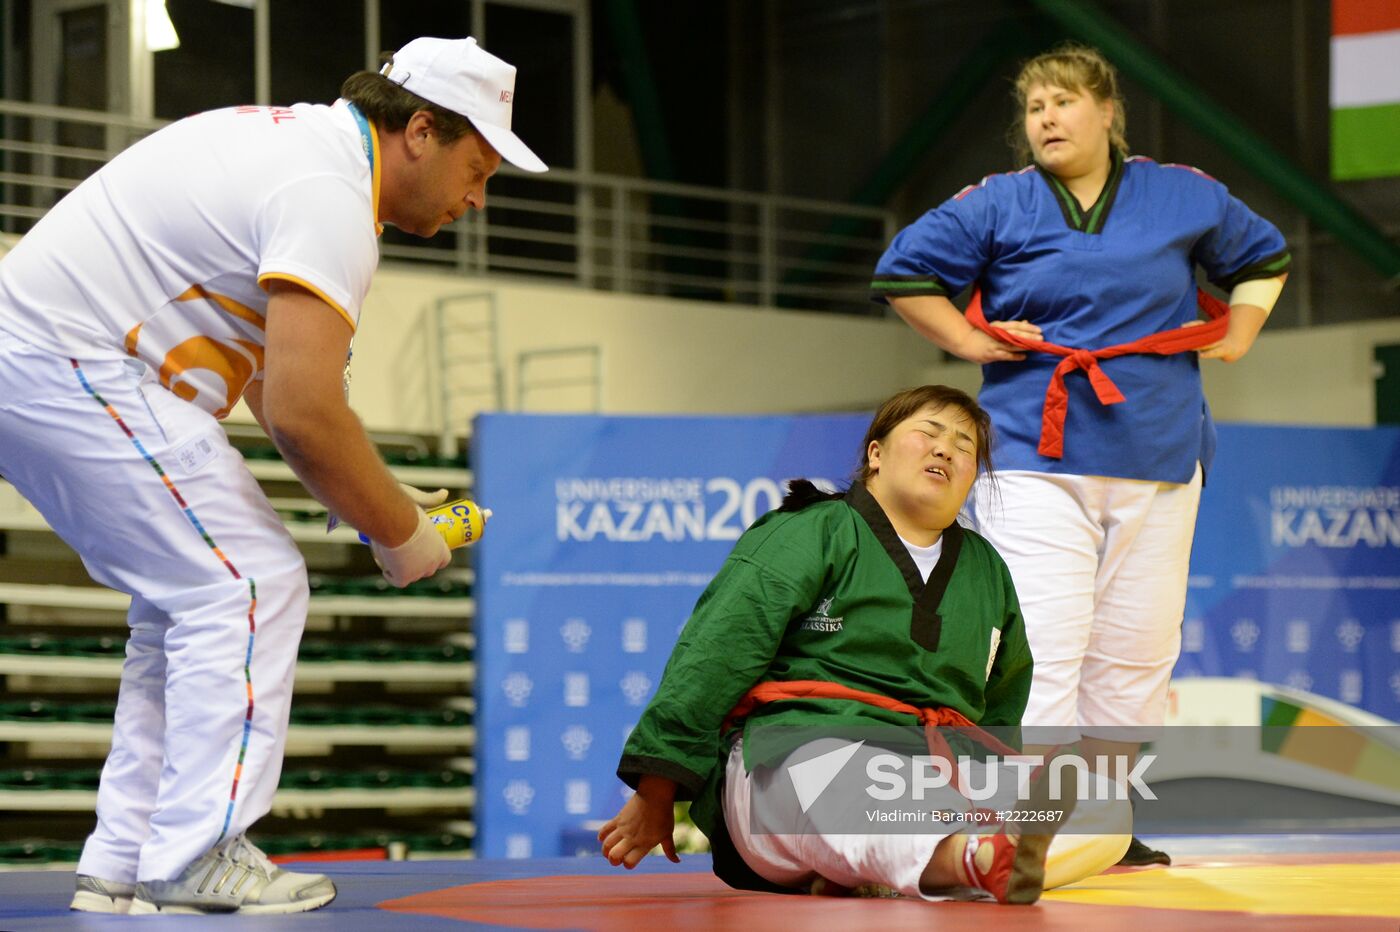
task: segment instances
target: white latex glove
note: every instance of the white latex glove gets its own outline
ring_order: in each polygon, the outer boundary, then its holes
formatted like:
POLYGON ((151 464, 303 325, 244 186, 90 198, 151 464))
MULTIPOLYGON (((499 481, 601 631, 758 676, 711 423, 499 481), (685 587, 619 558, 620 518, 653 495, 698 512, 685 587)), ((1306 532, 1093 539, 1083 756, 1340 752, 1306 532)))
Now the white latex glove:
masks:
POLYGON ((391 548, 374 541, 370 544, 374 559, 388 581, 397 588, 403 588, 415 581, 431 576, 451 562, 451 552, 443 538, 435 529, 424 511, 418 510, 418 527, 408 540, 399 546, 391 548))
POLYGON ((447 501, 449 493, 447 489, 441 489, 431 492, 424 491, 400 482, 401 488, 406 495, 418 505, 425 510, 433 508, 443 504, 447 501))

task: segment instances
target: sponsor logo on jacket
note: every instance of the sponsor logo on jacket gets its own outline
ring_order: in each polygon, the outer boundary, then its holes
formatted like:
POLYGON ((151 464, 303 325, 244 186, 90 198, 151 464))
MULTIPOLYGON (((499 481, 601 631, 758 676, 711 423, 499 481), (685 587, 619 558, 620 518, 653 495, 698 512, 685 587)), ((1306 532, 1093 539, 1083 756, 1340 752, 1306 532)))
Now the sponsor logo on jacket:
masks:
POLYGON ((843 616, 832 617, 831 612, 832 605, 835 596, 824 598, 820 601, 811 614, 806 617, 801 626, 801 630, 828 633, 840 632, 843 628, 843 616))

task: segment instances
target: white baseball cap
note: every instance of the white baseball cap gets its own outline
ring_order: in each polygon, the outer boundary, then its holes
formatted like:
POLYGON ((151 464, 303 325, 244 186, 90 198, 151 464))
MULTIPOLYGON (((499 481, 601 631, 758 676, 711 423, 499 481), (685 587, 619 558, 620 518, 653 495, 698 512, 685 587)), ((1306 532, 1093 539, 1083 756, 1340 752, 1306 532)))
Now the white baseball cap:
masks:
POLYGON ((382 72, 390 80, 423 99, 468 118, 475 128, 506 161, 528 172, 545 172, 548 167, 510 130, 517 68, 478 47, 475 38, 455 39, 424 37, 412 40, 394 54, 392 62, 382 72))

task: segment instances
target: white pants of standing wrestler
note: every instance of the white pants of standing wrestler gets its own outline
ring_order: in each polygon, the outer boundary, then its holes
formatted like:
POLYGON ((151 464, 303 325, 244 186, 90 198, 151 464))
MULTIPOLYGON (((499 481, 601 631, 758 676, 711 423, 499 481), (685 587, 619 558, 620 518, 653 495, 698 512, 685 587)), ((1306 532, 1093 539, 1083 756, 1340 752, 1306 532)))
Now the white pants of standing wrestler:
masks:
MULTIPOLYGON (((849 743, 832 737, 799 748, 779 765, 745 770, 741 740, 735 742, 727 762, 724 802, 725 823, 736 849, 752 871, 780 886, 806 889, 818 876, 847 888, 879 883, 907 896, 937 901, 978 895, 969 888, 934 896, 920 889, 919 881, 938 844, 957 830, 932 833, 904 833, 826 834, 815 831, 786 834, 753 832, 751 814, 756 803, 769 824, 811 825, 792 792, 776 790, 775 783, 788 780, 788 761, 829 752, 849 743)), ((1044 886, 1046 890, 1101 873, 1120 859, 1129 844, 1132 814, 1126 798, 1113 800, 1080 801, 1063 831, 1054 838, 1047 854, 1044 886)), ((998 829, 988 826, 979 833, 992 834, 998 829)), ((853 808, 862 807, 862 800, 852 800, 853 808)))
POLYGON ((0 474, 14 484, 79 556, 95 581, 132 595, 127 646, 112 742, 98 792, 97 827, 85 845, 78 872, 120 882, 170 880, 220 839, 238 834, 268 811, 279 779, 285 745, 295 660, 309 602, 305 566, 296 546, 214 418, 163 388, 144 365, 134 360, 73 361, 47 353, 0 331, 0 474))
POLYGON ((1007 562, 1017 591, 1034 662, 1033 684, 1022 724, 1073 727, 1092 735, 1095 727, 1154 726, 1164 722, 1170 674, 1179 654, 1190 555, 1201 488, 1200 466, 1190 482, 1183 484, 1008 470, 997 474, 997 492, 980 479, 973 491, 975 525, 1007 562))

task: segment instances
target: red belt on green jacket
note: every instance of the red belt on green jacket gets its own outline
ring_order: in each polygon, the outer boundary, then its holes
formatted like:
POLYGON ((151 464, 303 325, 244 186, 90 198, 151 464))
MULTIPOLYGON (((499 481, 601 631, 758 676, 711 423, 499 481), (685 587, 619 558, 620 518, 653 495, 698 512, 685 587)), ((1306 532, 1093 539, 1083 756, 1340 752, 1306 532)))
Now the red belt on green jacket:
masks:
MULTIPOLYGON (((944 707, 922 708, 878 694, 859 690, 831 682, 804 680, 763 682, 751 688, 725 718, 723 730, 727 730, 749 715, 758 706, 777 701, 797 699, 840 699, 862 702, 885 710, 911 715, 924 727, 925 740, 932 756, 953 762, 952 750, 943 734, 939 731, 939 727, 956 727, 967 731, 971 737, 988 748, 1004 755, 1017 755, 1021 753, 985 731, 955 709, 944 707)), ((957 767, 952 767, 952 787, 960 791, 957 776, 957 767)))

